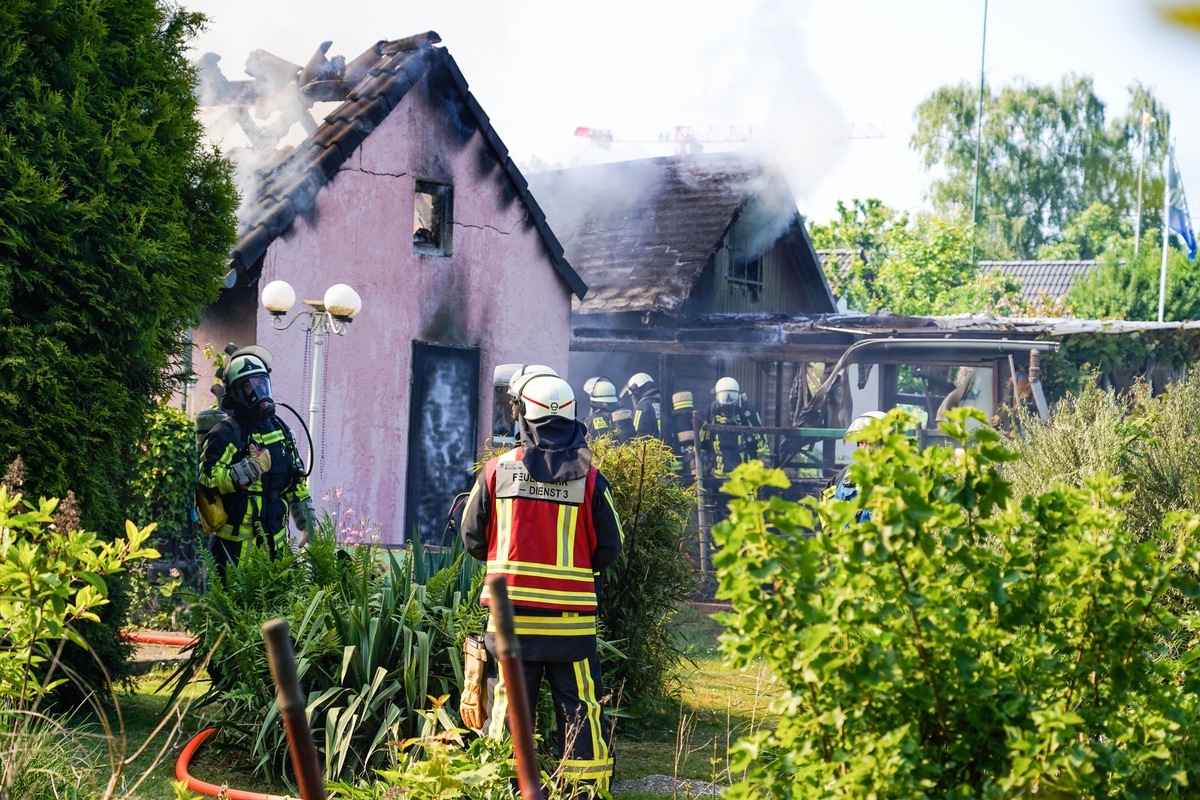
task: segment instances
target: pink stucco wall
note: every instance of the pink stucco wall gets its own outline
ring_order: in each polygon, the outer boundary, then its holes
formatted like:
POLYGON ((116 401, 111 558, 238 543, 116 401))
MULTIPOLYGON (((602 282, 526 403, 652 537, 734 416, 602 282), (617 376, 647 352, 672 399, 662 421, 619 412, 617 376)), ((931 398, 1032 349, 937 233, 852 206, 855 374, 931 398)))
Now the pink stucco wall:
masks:
MULTIPOLYGON (((345 336, 330 336, 324 351, 322 422, 314 435, 323 454, 309 481, 319 511, 332 487, 342 487, 341 510, 380 522, 384 543, 403 542, 412 341, 480 348, 480 396, 460 399, 478 410, 480 445, 489 432, 492 366, 508 362, 547 363, 565 375, 569 342, 570 290, 557 274, 536 229, 526 221, 526 207, 505 184, 507 179, 477 131, 463 146, 455 144, 444 113, 419 83, 354 153, 318 195, 314 209, 276 240, 266 255, 258 291, 271 280, 284 279, 296 289, 298 301, 322 298, 326 288, 337 282, 351 284, 363 298, 364 308, 345 336), (417 179, 453 185, 453 252, 449 257, 414 254, 412 243, 413 197, 417 179)), ((304 379, 305 337, 298 329, 275 331, 269 315, 258 307, 256 340, 274 354, 273 393, 307 418, 310 386, 304 379)))

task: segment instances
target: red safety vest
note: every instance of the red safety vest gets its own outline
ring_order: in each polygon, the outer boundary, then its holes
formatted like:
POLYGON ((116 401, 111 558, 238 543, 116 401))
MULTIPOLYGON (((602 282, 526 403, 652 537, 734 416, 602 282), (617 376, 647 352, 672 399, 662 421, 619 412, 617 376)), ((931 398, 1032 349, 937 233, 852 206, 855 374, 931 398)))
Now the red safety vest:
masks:
MULTIPOLYGON (((505 575, 509 599, 516 606, 588 613, 596 611, 597 603, 591 557, 597 544, 592 513, 592 497, 597 474, 596 467, 591 467, 586 477, 563 483, 544 483, 532 480, 521 462, 522 447, 490 460, 485 467, 487 484, 494 508, 488 522, 488 575, 505 575)), ((486 605, 491 601, 486 585, 480 601, 486 605)))

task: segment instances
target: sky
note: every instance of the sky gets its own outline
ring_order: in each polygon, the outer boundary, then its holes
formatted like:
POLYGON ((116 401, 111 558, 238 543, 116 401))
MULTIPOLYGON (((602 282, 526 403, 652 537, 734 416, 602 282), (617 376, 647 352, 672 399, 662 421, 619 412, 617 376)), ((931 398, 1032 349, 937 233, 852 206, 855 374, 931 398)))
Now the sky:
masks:
POLYGON ((606 0, 600 4, 558 0, 325 0, 181 0, 184 6, 209 16, 209 28, 195 40, 195 55, 215 51, 226 78, 246 79, 243 68, 250 51, 262 49, 302 66, 324 41, 333 41, 327 55, 353 58, 377 41, 436 30, 517 164, 566 166, 673 154, 676 126, 692 126, 715 137, 751 128, 750 144, 709 144, 707 150, 751 147, 786 171, 801 213, 814 223, 832 219, 838 200, 874 197, 897 209, 921 211, 929 178, 909 146, 916 106, 941 86, 965 82, 978 89, 982 59, 985 78, 994 91, 1019 79, 1056 86, 1068 73, 1090 76, 1110 118, 1126 110, 1128 85, 1139 80, 1170 110, 1178 162, 1194 219, 1200 204, 1200 32, 1169 26, 1157 9, 1183 0, 985 0, 976 0, 606 0), (609 130, 614 140, 609 150, 574 134, 578 126, 609 130))

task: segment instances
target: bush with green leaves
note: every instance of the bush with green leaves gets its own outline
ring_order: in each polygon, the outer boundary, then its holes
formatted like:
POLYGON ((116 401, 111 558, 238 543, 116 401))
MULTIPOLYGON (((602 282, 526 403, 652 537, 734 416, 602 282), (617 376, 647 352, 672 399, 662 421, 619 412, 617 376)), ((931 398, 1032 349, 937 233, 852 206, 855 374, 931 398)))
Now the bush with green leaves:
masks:
POLYGON ((979 413, 959 409, 942 428, 958 446, 919 449, 903 431, 905 417, 898 411, 866 430, 877 446, 857 453, 849 475, 862 489, 854 500, 816 499, 799 503, 758 499, 761 488, 786 485, 784 473, 746 464, 730 478, 731 518, 715 528, 720 597, 730 600, 723 651, 738 666, 762 659, 782 687, 774 707, 782 718, 777 728, 743 739, 733 747, 733 765, 745 775, 727 797, 1005 798, 1034 795, 1051 798, 1184 796, 1200 777, 1200 677, 1194 669, 1196 617, 1176 617, 1159 599, 1171 590, 1194 600, 1200 566, 1199 517, 1172 513, 1155 535, 1140 540, 1123 526, 1122 505, 1128 498, 1104 475, 1016 499, 1000 467, 1017 457, 990 427, 968 433, 965 421, 979 413), (867 522, 854 521, 861 510, 871 511, 867 522))
POLYGON ((611 484, 614 503, 622 523, 624 538, 621 558, 604 572, 601 583, 600 612, 601 636, 622 655, 604 664, 604 682, 619 703, 626 728, 650 725, 655 718, 676 710, 684 676, 685 650, 673 634, 671 622, 679 605, 688 600, 698 585, 695 565, 687 550, 689 514, 696 504, 694 494, 679 483, 671 469, 672 452, 657 439, 645 436, 619 446, 607 436, 593 442, 594 462, 611 484))
POLYGON ((150 415, 145 437, 133 450, 134 475, 131 487, 131 505, 126 514, 140 524, 156 522, 155 546, 168 557, 178 559, 193 558, 195 534, 192 521, 195 489, 198 477, 198 462, 196 454, 196 439, 191 420, 181 410, 160 404, 150 415))
POLYGON ((77 626, 98 620, 98 612, 109 603, 108 592, 112 577, 145 559, 158 557, 158 552, 145 546, 153 531, 153 525, 140 528, 127 521, 125 537, 103 542, 93 533, 69 526, 56 498, 41 498, 35 505, 0 482, 0 774, 0 797, 100 796, 105 786, 95 773, 101 763, 102 737, 91 738, 63 730, 60 721, 46 714, 50 692, 74 681, 86 684, 76 688, 98 710, 108 687, 91 685, 63 657, 67 643, 72 643, 87 655, 91 653, 77 626))
POLYGON ((424 718, 417 712, 429 706, 431 696, 457 695, 462 673, 462 643, 467 631, 482 628, 482 613, 477 603, 483 576, 469 565, 460 547, 434 557, 365 545, 348 547, 337 544, 333 521, 326 514, 301 555, 286 551, 272 560, 264 548, 252 546, 237 566, 229 567, 223 582, 212 569, 210 590, 192 605, 190 629, 199 637, 188 661, 172 678, 176 696, 208 661, 212 685, 199 704, 219 702, 226 732, 251 757, 253 767, 262 774, 279 774, 286 760, 287 744, 263 643, 261 623, 281 616, 288 621, 295 648, 299 678, 307 695, 309 723, 328 779, 352 781, 390 765, 387 743, 420 735, 424 718))
POLYGON ((84 621, 98 621, 97 611, 108 603, 106 577, 121 572, 132 562, 158 556, 158 552, 144 546, 153 530, 153 525, 140 529, 131 522, 126 522, 126 537, 104 543, 93 533, 76 529, 60 530, 53 515, 59 500, 42 498, 35 507, 0 483, 0 643, 0 699, 19 704, 30 701, 72 678, 57 661, 66 642, 88 648, 75 626, 84 621))
POLYGON ((1081 488, 1088 478, 1103 472, 1122 477, 1121 488, 1131 495, 1123 508, 1124 526, 1140 537, 1151 537, 1169 511, 1200 511, 1200 376, 1173 384, 1165 393, 1154 397, 1143 384, 1124 394, 1092 387, 1059 402, 1048 424, 1028 416, 1022 419, 1014 445, 1019 458, 1004 468, 1017 496, 1039 493, 1054 481, 1081 488))

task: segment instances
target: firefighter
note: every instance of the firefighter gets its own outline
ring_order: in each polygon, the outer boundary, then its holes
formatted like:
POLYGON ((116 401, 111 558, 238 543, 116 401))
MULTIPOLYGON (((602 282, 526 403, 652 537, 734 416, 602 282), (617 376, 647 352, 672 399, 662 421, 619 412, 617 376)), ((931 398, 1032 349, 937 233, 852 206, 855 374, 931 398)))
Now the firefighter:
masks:
POLYGON ((543 365, 519 364, 508 380, 507 394, 508 398, 508 417, 504 424, 510 429, 511 442, 517 442, 520 438, 518 415, 518 390, 522 383, 535 375, 546 375, 557 376, 557 372, 551 367, 543 365))
MULTIPOLYGON (((862 414, 854 419, 846 431, 845 440, 849 442, 855 442, 858 449, 869 452, 874 446, 872 442, 864 439, 861 433, 871 422, 885 419, 885 412, 872 411, 862 414)), ((859 487, 851 481, 848 466, 841 471, 835 480, 834 498, 840 500, 852 500, 859 494, 859 487)), ((856 513, 855 518, 857 522, 864 522, 870 520, 870 509, 862 509, 856 513)))
POLYGON ((594 377, 585 382, 584 389, 589 396, 590 406, 589 412, 584 421, 587 436, 589 441, 601 435, 618 435, 613 426, 613 414, 620 404, 614 383, 605 377, 594 377))
MULTIPOLYGON (((487 576, 504 575, 515 614, 515 632, 520 638, 531 715, 535 715, 538 690, 544 677, 550 685, 557 725, 556 743, 567 780, 608 788, 613 766, 609 727, 600 705, 603 692, 596 636, 598 571, 613 563, 620 555, 623 535, 607 479, 592 465, 583 425, 575 419, 574 393, 564 379, 542 374, 523 381, 517 394, 521 446, 489 460, 480 474, 463 510, 460 532, 468 554, 487 563, 487 576)), ((489 619, 485 642, 492 657, 488 661, 487 721, 477 721, 489 736, 499 738, 506 733, 507 695, 497 667, 493 621, 489 619)), ((480 601, 487 606, 491 600, 485 587, 480 601)))
POLYGON ((757 458, 766 462, 770 456, 769 442, 764 434, 750 432, 736 433, 711 431, 711 425, 732 426, 762 427, 762 421, 757 411, 747 404, 737 381, 731 377, 723 377, 716 382, 714 389, 714 399, 700 433, 706 471, 711 478, 724 479, 738 465, 757 458))
POLYGON ((228 564, 236 565, 252 541, 267 547, 273 559, 281 549, 290 546, 286 533, 289 512, 304 541, 314 513, 296 442, 290 429, 275 414, 275 404, 271 395, 269 356, 263 348, 251 347, 234 351, 222 372, 221 408, 230 415, 215 424, 205 437, 200 452, 199 490, 211 501, 218 500, 226 519, 210 536, 209 546, 222 579, 228 564))
POLYGON ((630 377, 622 391, 621 396, 629 395, 632 399, 634 436, 652 436, 662 439, 660 410, 661 404, 659 388, 650 375, 642 371, 630 377))

